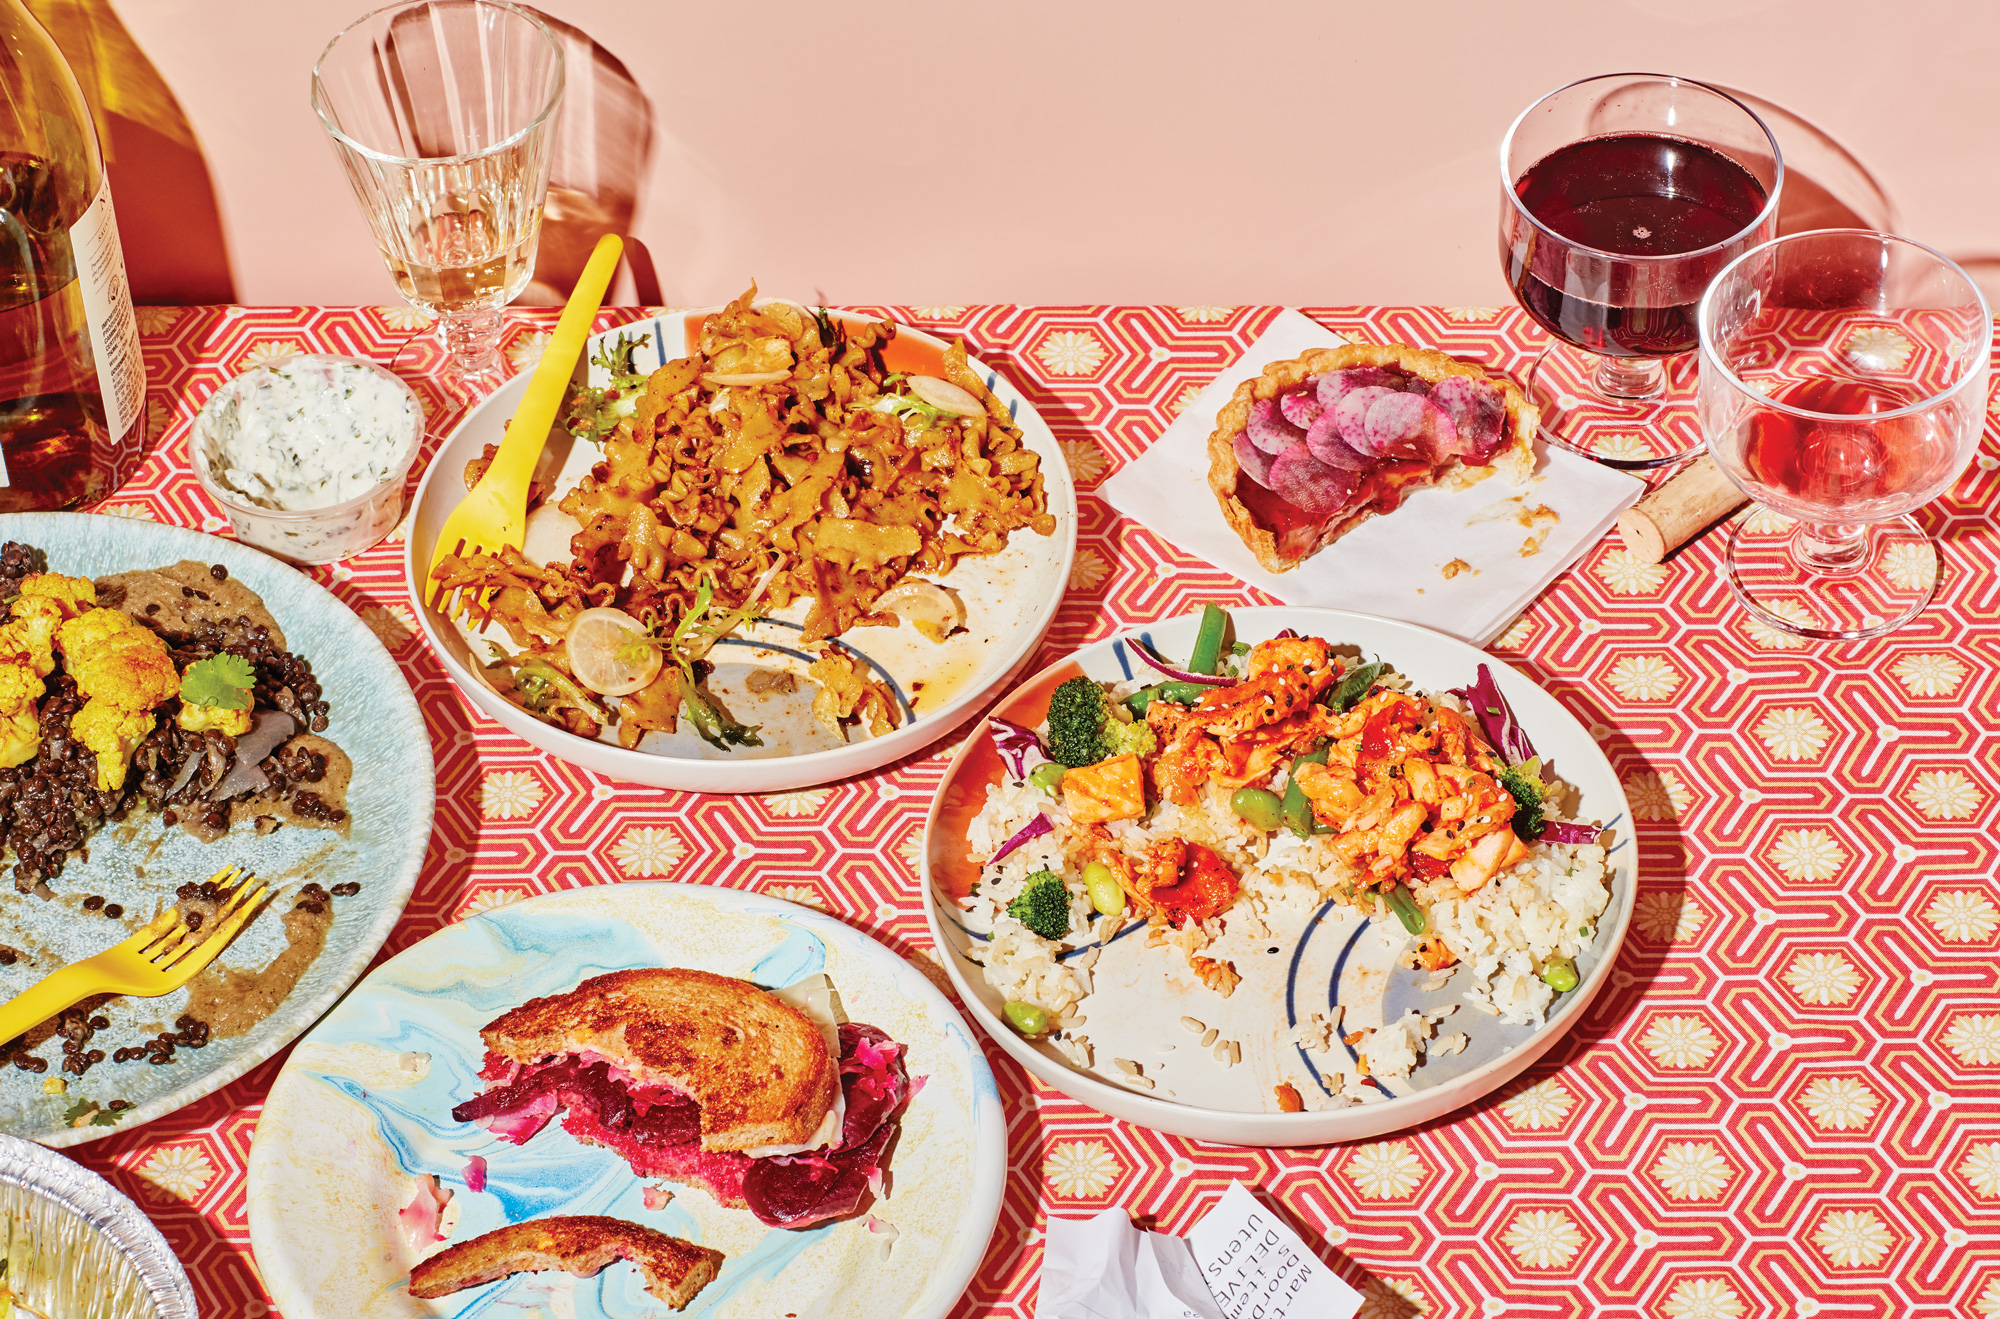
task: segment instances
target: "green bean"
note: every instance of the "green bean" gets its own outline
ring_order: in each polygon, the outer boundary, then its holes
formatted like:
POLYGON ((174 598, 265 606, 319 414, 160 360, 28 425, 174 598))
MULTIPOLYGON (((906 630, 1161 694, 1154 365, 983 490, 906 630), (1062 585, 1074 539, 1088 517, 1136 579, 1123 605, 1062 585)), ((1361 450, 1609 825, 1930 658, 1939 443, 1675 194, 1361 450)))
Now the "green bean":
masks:
POLYGON ((1111 868, 1102 862, 1092 861, 1084 867, 1082 876, 1091 906, 1101 914, 1115 916, 1124 912, 1127 896, 1111 868))
POLYGON ((1322 748, 1295 758, 1291 765, 1290 778, 1282 803, 1282 811, 1285 824, 1300 838, 1309 838, 1313 832, 1314 819, 1310 804, 1297 780, 1298 770, 1306 764, 1326 764, 1328 751, 1322 748))
POLYGON ((1412 935, 1423 936, 1427 929, 1427 918, 1406 887, 1396 885, 1386 890, 1385 897, 1389 906, 1396 914, 1406 930, 1412 935))
POLYGON ((1039 1006, 1021 1001, 1007 1001, 1004 1006, 1004 1014, 1010 1025, 1025 1036, 1036 1036, 1046 1033, 1049 1024, 1047 1011, 1039 1006))
POLYGON ((1029 783, 1039 789, 1052 795, 1056 794, 1065 772, 1065 767, 1058 763, 1050 762, 1037 767, 1029 776, 1029 783))
POLYGON ((1540 979, 1552 989, 1559 993, 1567 992, 1576 988, 1579 983, 1579 976, 1573 962, 1565 957, 1549 960, 1542 970, 1540 979))
POLYGON ((1378 662, 1358 666, 1350 671, 1335 688, 1329 700, 1330 705, 1335 711, 1345 712, 1365 696, 1388 667, 1385 663, 1378 662))
POLYGON ((1188 667, 1194 674, 1215 675, 1229 619, 1227 612, 1214 604, 1204 605, 1203 614, 1188 667))
POLYGON ((1125 698, 1125 704, 1137 720, 1144 721, 1150 705, 1157 695, 1156 688, 1142 688, 1125 698))
POLYGON ((1276 831, 1284 822, 1283 803, 1277 795, 1264 789, 1246 787, 1237 790, 1230 799, 1231 808, 1238 817, 1258 829, 1267 832, 1276 831))

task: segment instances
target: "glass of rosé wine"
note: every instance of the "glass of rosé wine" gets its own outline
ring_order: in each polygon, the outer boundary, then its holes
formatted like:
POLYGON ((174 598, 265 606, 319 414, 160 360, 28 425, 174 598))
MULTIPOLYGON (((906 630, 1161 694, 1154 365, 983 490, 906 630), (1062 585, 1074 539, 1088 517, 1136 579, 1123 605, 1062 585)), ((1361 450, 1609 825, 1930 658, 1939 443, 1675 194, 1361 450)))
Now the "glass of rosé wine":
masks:
POLYGON ((1776 140, 1762 118, 1733 97, 1705 84, 1661 74, 1614 74, 1585 79, 1555 90, 1528 107, 1511 126, 1499 149, 1503 192, 1498 243, 1503 269, 1518 303, 1554 340, 1532 368, 1529 384, 1546 440, 1617 468, 1649 469, 1682 462, 1700 451, 1704 441, 1692 410, 1696 308, 1711 279, 1734 258, 1775 235, 1785 166, 1776 140))
POLYGON ((1980 287, 1953 262, 1922 244, 1869 230, 1836 229, 1791 234, 1754 249, 1727 266, 1711 284, 1699 307, 1698 412, 1716 465, 1759 506, 1735 525, 1726 560, 1730 585, 1755 618, 1772 628, 1811 638, 1852 639, 1884 633, 1905 624, 1932 601, 1941 578, 1938 548, 1911 514, 1949 488, 1974 456, 1987 412, 1993 323, 1980 287))

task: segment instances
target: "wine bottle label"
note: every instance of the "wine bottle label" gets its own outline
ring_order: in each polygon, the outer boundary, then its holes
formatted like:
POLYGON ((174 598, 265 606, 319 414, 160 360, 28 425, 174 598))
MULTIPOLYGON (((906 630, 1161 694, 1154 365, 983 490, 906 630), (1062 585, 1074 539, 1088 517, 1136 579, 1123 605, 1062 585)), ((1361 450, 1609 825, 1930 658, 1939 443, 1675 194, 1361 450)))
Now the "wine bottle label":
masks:
POLYGON ((143 406, 146 382, 140 339, 106 171, 95 199, 69 232, 105 411, 106 439, 114 445, 124 436, 143 406))

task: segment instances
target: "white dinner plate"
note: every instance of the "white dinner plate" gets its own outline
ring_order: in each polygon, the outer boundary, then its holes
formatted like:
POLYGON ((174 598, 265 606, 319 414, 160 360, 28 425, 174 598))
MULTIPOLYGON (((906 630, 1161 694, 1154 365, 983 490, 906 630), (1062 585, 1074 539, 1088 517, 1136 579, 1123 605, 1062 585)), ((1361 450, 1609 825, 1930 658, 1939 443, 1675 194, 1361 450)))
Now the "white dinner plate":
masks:
MULTIPOLYGON (((974 714, 991 693, 1020 676, 1047 631, 1068 581, 1077 532, 1074 484, 1056 439, 1023 395, 998 374, 972 358, 971 365, 1013 415, 1028 448, 1039 455, 1053 535, 1018 530, 997 556, 965 558, 941 581, 966 604, 966 627, 939 645, 907 626, 854 628, 837 640, 892 688, 905 719, 886 735, 838 742, 809 716, 813 687, 802 678, 811 659, 798 638, 810 600, 804 599, 727 639, 710 655, 718 670, 709 682, 742 722, 759 725, 764 746, 719 750, 700 740, 685 720, 674 734, 650 732, 637 749, 621 748, 608 726, 597 741, 585 739, 541 722, 499 694, 482 675, 483 646, 412 593, 412 604, 427 637, 459 689, 486 713, 538 748, 602 774, 669 789, 729 793, 789 790, 853 776, 900 758, 946 735, 974 714), (789 697, 754 694, 742 685, 752 669, 778 669, 800 675, 798 691, 789 697)), ((506 383, 465 417, 433 458, 418 491, 405 560, 409 582, 423 581, 440 528, 465 494, 464 469, 489 444, 497 444, 527 389, 528 373, 506 383)), ((642 338, 633 362, 642 373, 687 353, 688 322, 705 312, 676 312, 613 329, 590 339, 585 361, 622 335, 642 338)), ((553 476, 554 504, 602 457, 599 448, 554 429, 540 471, 553 476)), ((887 359, 892 369, 920 369, 897 358, 897 345, 916 358, 948 346, 921 331, 900 326, 887 359)), ((527 552, 545 559, 568 554, 564 535, 543 536, 532 517, 527 552)), ((609 378, 603 365, 588 366, 590 383, 601 385, 609 378)), ((835 312, 836 320, 859 323, 866 317, 835 312)))
MULTIPOLYGON (((965 830, 1005 771, 988 737, 969 737, 944 774, 927 820, 924 853, 926 912, 948 973, 982 1028, 1031 1072, 1060 1091, 1114 1116, 1174 1134, 1251 1146, 1295 1146, 1359 1140, 1429 1121, 1495 1091, 1535 1061, 1573 1027, 1604 983, 1626 932, 1634 899, 1635 863, 1630 810, 1614 770, 1583 726, 1521 672, 1459 641, 1410 624, 1337 610, 1277 606, 1232 609, 1236 637, 1254 644, 1288 628, 1389 663, 1422 691, 1468 686, 1486 663, 1539 755, 1581 795, 1574 817, 1608 825, 1607 879, 1612 895, 1588 950, 1577 962, 1581 983, 1553 1003, 1543 1026, 1509 1026, 1469 1008, 1455 983, 1425 992, 1430 975, 1396 965, 1403 935, 1393 919, 1379 929, 1346 905, 1327 902, 1297 931, 1275 936, 1257 963, 1238 962, 1245 980, 1227 1000, 1196 984, 1183 1002, 1086 999, 1094 1068, 1078 1068, 1050 1043, 1026 1039, 1005 1024, 1002 999, 976 961, 984 938, 967 928, 955 896, 968 893, 981 868, 968 852, 965 830), (1314 1061, 1290 1042, 1291 1028, 1312 1011, 1342 1009, 1348 1028, 1363 1020, 1396 1020, 1411 1008, 1432 1012, 1458 1004, 1442 1029, 1469 1037, 1463 1054, 1426 1059, 1410 1076, 1379 1083, 1383 1098, 1355 1105, 1294 1113, 1264 1112, 1268 1089, 1297 1061, 1316 1077, 1314 1061), (1191 1014, 1242 1041, 1246 1065, 1225 1067, 1198 1048, 1179 1018, 1191 1014), (1116 1056, 1137 1060, 1162 1077, 1157 1097, 1114 1081, 1116 1056)), ((1122 631, 1040 672, 995 707, 993 714, 1032 728, 1043 721, 1054 686, 1079 673, 1105 682, 1152 675, 1120 638, 1138 635, 1168 659, 1188 656, 1200 622, 1196 614, 1122 631)), ((1120 955, 1143 939, 1143 921, 1127 921, 1121 934, 1135 936, 1120 955)), ((1102 954, 1092 973, 1103 983, 1111 957, 1102 954)))
POLYGON ((251 1238, 261 1275, 287 1319, 398 1319, 405 1316, 512 1316, 542 1311, 569 1319, 627 1319, 661 1312, 633 1268, 617 1264, 587 1281, 559 1273, 525 1274, 428 1303, 407 1295, 407 1272, 421 1254, 396 1221, 426 1173, 454 1194, 453 1240, 549 1214, 609 1214, 725 1251, 726 1265, 685 1313, 717 1319, 768 1319, 787 1314, 864 1319, 935 1319, 951 1310, 979 1264, 997 1218, 1006 1174, 1006 1124, 992 1075, 968 1026, 916 967, 838 919, 761 895, 705 886, 638 882, 573 889, 508 905, 445 928, 378 967, 300 1043, 272 1086, 248 1160, 247 1206, 251 1238), (779 988, 824 970, 838 990, 850 1019, 875 1025, 903 1044, 914 1091, 888 1159, 888 1190, 861 1217, 796 1231, 764 1228, 747 1210, 721 1208, 706 1192, 682 1187, 662 1210, 645 1208, 642 1182, 618 1154, 577 1142, 555 1122, 518 1147, 451 1117, 451 1108, 483 1090, 481 1026, 529 998, 567 991, 584 978, 629 967, 690 966, 779 988), (483 1191, 467 1190, 465 1170, 474 1155, 487 1159, 483 1191), (894 1235, 869 1231, 868 1218, 894 1227, 894 1235))
MULTIPOLYGON (((53 1064, 45 1074, 0 1068, 0 1129, 56 1147, 75 1145, 165 1115, 223 1086, 274 1054, 326 1010, 359 975, 389 935, 416 882, 433 826, 434 770, 428 731, 400 668, 354 610, 298 571, 236 542, 141 519, 64 513, 0 514, 0 537, 43 548, 52 572, 91 577, 191 560, 221 565, 262 597, 292 650, 310 663, 330 708, 326 733, 352 760, 349 833, 282 827, 265 836, 244 825, 209 845, 143 811, 102 828, 53 883, 55 901, 22 895, 0 879, 0 908, 8 927, 0 942, 33 955, 0 968, 0 1000, 11 997, 56 969, 116 944, 168 903, 181 882, 204 880, 232 861, 266 878, 280 894, 217 960, 220 966, 255 972, 288 946, 280 917, 305 882, 361 884, 359 895, 332 899, 334 918, 325 947, 277 1009, 239 1038, 215 1039, 203 1049, 179 1048, 172 1064, 99 1062, 59 1094, 45 1093, 44 1082, 60 1077, 61 1054, 53 1040, 36 1051, 53 1064), (116 1098, 134 1106, 108 1125, 68 1126, 63 1115, 85 1099, 104 1106, 116 1098), (125 908, 121 921, 88 914, 79 904, 93 894, 125 908)), ((103 1010, 113 1023, 90 1042, 108 1055, 169 1029, 188 1002, 185 988, 157 999, 122 999, 103 1010)))

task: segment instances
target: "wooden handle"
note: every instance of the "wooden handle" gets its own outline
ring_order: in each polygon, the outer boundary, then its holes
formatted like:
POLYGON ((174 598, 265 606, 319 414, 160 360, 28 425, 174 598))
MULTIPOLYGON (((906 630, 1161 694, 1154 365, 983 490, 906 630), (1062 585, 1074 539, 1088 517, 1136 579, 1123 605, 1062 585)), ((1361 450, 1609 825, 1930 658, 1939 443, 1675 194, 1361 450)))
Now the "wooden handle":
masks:
POLYGON ((1619 517, 1617 525, 1628 549, 1644 563, 1656 563, 1749 500, 1705 454, 1619 517))

